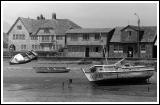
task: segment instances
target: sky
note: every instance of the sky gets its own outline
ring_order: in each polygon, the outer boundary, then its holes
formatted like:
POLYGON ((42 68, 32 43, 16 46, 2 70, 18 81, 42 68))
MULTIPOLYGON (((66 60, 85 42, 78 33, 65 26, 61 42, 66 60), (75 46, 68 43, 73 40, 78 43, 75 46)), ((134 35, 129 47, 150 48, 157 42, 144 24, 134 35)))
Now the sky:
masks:
POLYGON ((155 3, 37 3, 31 3, 11 3, 7 2, 2 5, 3 7, 3 21, 7 22, 11 26, 16 20, 19 17, 33 18, 34 19, 41 14, 43 14, 46 19, 51 19, 52 13, 56 13, 56 17, 60 19, 69 19, 84 28, 112 28, 117 26, 136 25, 137 25, 137 23, 138 17, 133 13, 137 13, 140 19, 141 23, 140 25, 145 26, 153 26, 157 25, 157 4, 155 3))

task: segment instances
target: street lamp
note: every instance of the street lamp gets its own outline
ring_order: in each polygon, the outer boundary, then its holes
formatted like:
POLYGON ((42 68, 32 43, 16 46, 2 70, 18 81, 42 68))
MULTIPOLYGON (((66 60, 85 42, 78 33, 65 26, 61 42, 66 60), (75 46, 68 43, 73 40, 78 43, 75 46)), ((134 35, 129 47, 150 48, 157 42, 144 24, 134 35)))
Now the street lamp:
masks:
POLYGON ((137 13, 134 13, 134 16, 135 14, 138 18, 138 27, 137 40, 138 44, 137 42, 138 52, 138 56, 140 59, 140 45, 139 41, 140 31, 140 19, 137 13))

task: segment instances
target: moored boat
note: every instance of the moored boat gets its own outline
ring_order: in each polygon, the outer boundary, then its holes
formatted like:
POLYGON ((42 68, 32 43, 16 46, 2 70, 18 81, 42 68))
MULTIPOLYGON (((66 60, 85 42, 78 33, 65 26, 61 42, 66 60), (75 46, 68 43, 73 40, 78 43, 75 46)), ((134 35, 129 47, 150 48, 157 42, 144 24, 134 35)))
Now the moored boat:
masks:
POLYGON ((132 80, 133 81, 140 81, 148 79, 152 76, 155 70, 154 71, 154 67, 138 66, 133 66, 126 64, 128 65, 120 65, 120 62, 118 62, 118 63, 110 65, 94 65, 88 68, 82 68, 83 71, 88 80, 91 81, 95 82, 100 81, 115 81, 113 80, 117 81, 121 80, 128 81, 132 80))
POLYGON ((36 73, 65 73, 70 71, 70 69, 65 67, 33 67, 34 70, 35 68, 36 73))
POLYGON ((10 59, 9 63, 12 64, 18 64, 30 62, 31 60, 26 53, 20 53, 18 54, 17 54, 10 59))
POLYGON ((31 60, 37 59, 38 55, 33 53, 32 51, 30 51, 26 52, 26 53, 31 60))

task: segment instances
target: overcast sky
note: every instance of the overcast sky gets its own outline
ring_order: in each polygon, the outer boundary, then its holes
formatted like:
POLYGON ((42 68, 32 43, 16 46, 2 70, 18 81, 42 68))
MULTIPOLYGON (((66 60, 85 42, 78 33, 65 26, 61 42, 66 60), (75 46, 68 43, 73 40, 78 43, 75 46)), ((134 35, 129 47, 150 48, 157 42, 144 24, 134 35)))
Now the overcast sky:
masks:
POLYGON ((24 17, 29 18, 27 17, 33 18, 35 19, 38 15, 42 14, 44 15, 46 19, 51 19, 51 15, 54 11, 55 12, 57 16, 57 18, 62 19, 69 19, 81 26, 85 28, 100 28, 120 26, 125 26, 129 24, 132 25, 137 25, 137 16, 134 15, 136 12, 139 16, 141 21, 141 25, 152 26, 157 24, 157 4, 153 3, 5 3, 5 5, 3 5, 3 21, 5 21, 11 25, 13 24, 18 17, 24 17))

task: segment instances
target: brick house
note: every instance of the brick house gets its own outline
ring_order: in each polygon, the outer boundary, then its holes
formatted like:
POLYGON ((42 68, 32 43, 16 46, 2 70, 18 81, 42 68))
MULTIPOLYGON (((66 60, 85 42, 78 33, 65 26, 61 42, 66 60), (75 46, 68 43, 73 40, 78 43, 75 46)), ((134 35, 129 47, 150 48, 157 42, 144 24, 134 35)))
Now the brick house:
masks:
POLYGON ((57 19, 55 14, 52 14, 52 18, 50 19, 34 19, 19 17, 12 26, 8 32, 9 38, 9 49, 11 46, 13 47, 15 51, 24 51, 28 50, 43 51, 47 51, 51 52, 52 51, 56 51, 59 49, 64 47, 65 45, 65 32, 70 29, 78 28, 82 28, 76 24, 68 19, 57 19))
POLYGON ((136 58, 155 58, 156 56, 156 46, 155 48, 154 44, 156 40, 157 34, 157 30, 155 26, 144 26, 139 28, 136 26, 129 25, 125 27, 116 27, 114 30, 111 40, 109 42, 109 53, 108 57, 113 58, 121 58, 125 57, 136 58), (139 35, 138 33, 139 31, 139 35), (138 49, 139 47, 139 51, 138 49))
POLYGON ((103 53, 104 49, 103 51, 104 47, 106 50, 107 48, 106 44, 107 45, 109 39, 110 39, 109 35, 110 37, 110 31, 113 29, 109 28, 84 28, 80 29, 72 29, 67 31, 66 34, 66 45, 68 49, 68 50, 67 56, 70 57, 104 57, 104 51, 103 53))

